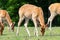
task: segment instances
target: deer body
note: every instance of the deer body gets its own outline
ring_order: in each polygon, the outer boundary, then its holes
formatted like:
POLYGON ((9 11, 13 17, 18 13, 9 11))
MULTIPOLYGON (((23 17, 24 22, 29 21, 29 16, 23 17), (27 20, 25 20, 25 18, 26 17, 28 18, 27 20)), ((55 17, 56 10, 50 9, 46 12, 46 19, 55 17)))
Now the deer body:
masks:
POLYGON ((10 29, 11 27, 14 32, 14 25, 7 11, 5 10, 0 10, 0 23, 2 24, 1 28, 3 26, 4 29, 4 26, 2 22, 3 19, 5 19, 8 23, 10 27, 10 29))
POLYGON ((50 25, 49 29, 51 30, 51 28, 52 22, 55 16, 59 14, 60 14, 60 3, 54 3, 50 5, 49 8, 50 14, 51 14, 49 18, 48 19, 47 25, 48 24, 49 24, 50 21, 50 25))
POLYGON ((37 21, 35 20, 38 20, 40 22, 41 26, 42 30, 41 28, 42 35, 44 35, 45 28, 45 24, 43 14, 42 8, 40 7, 38 7, 34 5, 28 4, 23 5, 20 9, 19 7, 19 20, 18 24, 17 35, 19 31, 19 26, 20 26, 22 21, 23 21, 24 18, 25 20, 25 24, 24 25, 27 31, 27 32, 29 35, 30 37, 30 33, 27 27, 29 19, 32 19, 35 26, 35 31, 33 31, 37 34, 35 35, 38 36, 37 25, 37 21))

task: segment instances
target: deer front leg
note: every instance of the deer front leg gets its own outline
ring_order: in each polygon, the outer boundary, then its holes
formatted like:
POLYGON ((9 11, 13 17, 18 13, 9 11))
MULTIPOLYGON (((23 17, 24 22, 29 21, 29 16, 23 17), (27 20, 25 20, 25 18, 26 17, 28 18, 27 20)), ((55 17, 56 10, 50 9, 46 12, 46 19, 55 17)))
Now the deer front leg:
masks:
POLYGON ((19 33, 19 27, 21 24, 24 18, 25 17, 23 17, 19 19, 18 26, 16 34, 16 37, 19 33))
POLYGON ((35 26, 34 33, 34 35, 35 33, 38 38, 38 34, 37 25, 36 18, 32 18, 34 24, 35 26))
POLYGON ((12 30, 11 31, 12 26, 11 28, 12 23, 11 23, 8 29, 9 29, 10 33, 12 30))
POLYGON ((29 36, 30 38, 30 33, 27 27, 29 19, 26 18, 25 20, 25 24, 24 25, 29 36))

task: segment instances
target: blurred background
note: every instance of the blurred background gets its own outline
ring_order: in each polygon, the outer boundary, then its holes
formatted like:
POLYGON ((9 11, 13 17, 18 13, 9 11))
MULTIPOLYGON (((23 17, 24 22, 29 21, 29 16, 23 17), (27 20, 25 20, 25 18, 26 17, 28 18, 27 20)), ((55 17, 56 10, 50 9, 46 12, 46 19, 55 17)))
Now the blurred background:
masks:
MULTIPOLYGON (((42 8, 44 13, 45 23, 47 23, 47 21, 50 15, 48 8, 50 4, 58 2, 60 2, 60 0, 0 0, 0 9, 2 9, 7 10, 13 22, 15 22, 16 27, 17 26, 19 18, 18 11, 21 6, 28 3, 31 4, 35 5, 42 8)), ((60 26, 60 16, 59 15, 55 17, 53 21, 53 26, 60 26)), ((33 24, 31 20, 29 22, 29 26, 33 26, 33 24)), ((23 21, 22 26, 24 22, 25 21, 23 21)))

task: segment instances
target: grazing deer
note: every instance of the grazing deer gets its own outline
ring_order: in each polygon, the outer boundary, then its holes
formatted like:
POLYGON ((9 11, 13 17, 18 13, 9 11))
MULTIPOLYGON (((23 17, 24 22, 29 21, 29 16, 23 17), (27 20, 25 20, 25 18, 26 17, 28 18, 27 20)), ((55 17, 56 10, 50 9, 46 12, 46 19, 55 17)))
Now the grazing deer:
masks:
POLYGON ((18 35, 19 31, 19 27, 24 19, 25 19, 25 24, 24 25, 29 36, 30 36, 30 33, 27 27, 29 19, 32 19, 35 26, 34 32, 36 35, 37 37, 38 35, 37 24, 37 20, 40 22, 41 26, 41 31, 42 35, 44 35, 45 29, 45 25, 44 18, 43 11, 41 7, 38 7, 30 4, 26 4, 24 5, 20 8, 19 9, 19 19, 17 31, 16 35, 18 35))
POLYGON ((60 14, 60 3, 54 3, 49 6, 49 10, 51 15, 48 19, 47 25, 48 25, 50 21, 50 25, 49 29, 51 30, 51 28, 52 22, 55 16, 59 14, 60 14))
POLYGON ((7 11, 5 10, 0 10, 0 30, 1 34, 2 34, 4 27, 3 22, 2 24, 3 21, 1 20, 5 19, 8 23, 10 27, 10 30, 11 28, 14 32, 14 24, 13 24, 11 19, 7 11))

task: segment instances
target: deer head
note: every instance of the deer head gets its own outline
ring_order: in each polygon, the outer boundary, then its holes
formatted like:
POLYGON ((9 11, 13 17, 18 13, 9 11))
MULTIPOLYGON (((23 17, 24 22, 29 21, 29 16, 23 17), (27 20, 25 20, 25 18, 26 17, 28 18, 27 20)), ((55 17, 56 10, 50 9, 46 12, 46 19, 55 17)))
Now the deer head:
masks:
POLYGON ((16 22, 12 23, 11 28, 12 31, 14 31, 14 27, 15 23, 16 22))
POLYGON ((41 25, 41 30, 42 36, 44 36, 45 30, 45 28, 49 27, 46 25, 41 25))

